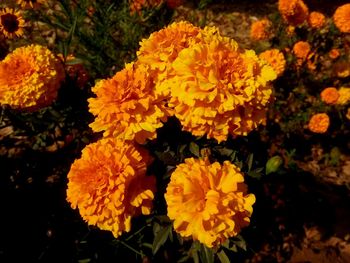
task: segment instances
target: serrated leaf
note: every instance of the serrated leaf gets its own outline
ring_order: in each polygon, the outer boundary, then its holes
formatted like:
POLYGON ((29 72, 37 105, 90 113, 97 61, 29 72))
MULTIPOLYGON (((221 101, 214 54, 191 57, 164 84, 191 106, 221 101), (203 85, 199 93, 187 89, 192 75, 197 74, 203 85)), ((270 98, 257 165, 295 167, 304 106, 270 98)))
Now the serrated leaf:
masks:
POLYGON ((189 146, 189 149, 191 153, 197 157, 200 157, 200 151, 199 147, 196 143, 192 142, 191 142, 189 146))
POLYGON ((153 255, 155 255, 159 249, 167 240, 170 233, 171 230, 172 232, 172 225, 167 225, 169 226, 161 227, 160 229, 155 236, 152 247, 152 251, 153 255))
POLYGON ((230 261, 224 250, 222 250, 218 252, 217 255, 221 263, 230 263, 230 261))

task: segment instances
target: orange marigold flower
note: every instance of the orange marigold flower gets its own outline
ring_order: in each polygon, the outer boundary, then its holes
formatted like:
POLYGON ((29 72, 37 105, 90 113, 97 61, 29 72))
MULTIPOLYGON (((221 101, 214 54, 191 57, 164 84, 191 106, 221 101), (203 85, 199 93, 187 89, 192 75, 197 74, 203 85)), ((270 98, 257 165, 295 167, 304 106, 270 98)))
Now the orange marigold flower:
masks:
POLYGON ((43 4, 47 1, 45 0, 16 0, 18 5, 19 5, 23 8, 33 8, 39 5, 39 4, 43 4))
POLYGON ((256 202, 254 194, 247 194, 247 187, 244 182, 244 177, 239 168, 227 161, 221 164, 217 162, 210 164, 208 160, 189 158, 183 163, 178 165, 172 175, 166 191, 165 198, 167 205, 168 215, 170 219, 174 220, 174 230, 184 237, 191 237, 195 240, 197 240, 209 247, 217 246, 229 238, 237 235, 242 228, 250 224, 250 217, 253 211, 252 205, 256 202))
POLYGON ((302 0, 279 0, 278 3, 278 8, 281 15, 286 22, 294 26, 296 26, 302 24, 308 17, 309 11, 308 13, 308 8, 302 0))
POLYGON ((142 9, 153 8, 154 8, 158 6, 164 2, 163 0, 131 0, 130 3, 130 9, 132 14, 136 12, 139 14, 141 13, 142 9))
POLYGON ((204 41, 182 50, 172 64, 175 76, 164 81, 164 85, 170 88, 171 94, 169 106, 174 108, 175 115, 180 121, 184 130, 191 132, 194 136, 202 136, 206 134, 208 138, 214 138, 220 142, 227 139, 228 134, 237 135, 245 135, 259 125, 265 122, 265 109, 271 98, 272 91, 270 81, 276 79, 276 74, 271 66, 266 65, 265 61, 261 60, 256 56, 254 51, 247 51, 243 53, 239 50, 236 42, 218 34, 204 41))
POLYGON ((312 116, 308 124, 308 126, 309 130, 315 133, 325 133, 327 130, 330 124, 330 120, 328 115, 325 113, 319 113, 312 116))
POLYGON ((38 45, 31 45, 18 48, 6 56, 4 60, 0 62, 0 104, 7 104, 14 108, 29 110, 35 110, 50 105, 56 98, 61 83, 65 78, 63 66, 58 59, 56 59, 52 52, 45 47, 38 45))
POLYGON ((323 90, 320 95, 321 95, 321 100, 326 103, 329 104, 335 104, 337 101, 339 97, 339 94, 337 89, 333 87, 328 87, 323 90))
POLYGON ((339 97, 336 104, 343 105, 347 104, 350 100, 350 88, 346 87, 342 87, 338 90, 339 96, 339 97))
POLYGON ((339 49, 333 48, 328 54, 331 59, 336 59, 340 56, 340 52, 339 49))
POLYGON ((155 176, 146 176, 147 165, 150 158, 145 150, 140 151, 132 144, 117 139, 107 138, 98 141, 87 146, 83 149, 81 158, 74 161, 68 174, 67 202, 70 202, 73 209, 78 208, 81 216, 90 225, 95 225, 101 229, 111 231, 116 238, 124 232, 131 231, 131 218, 141 214, 148 215, 151 211, 155 188, 155 176))
POLYGON ((111 136, 128 140, 135 140, 139 143, 143 143, 148 139, 152 139, 156 138, 156 129, 164 125, 161 123, 166 121, 168 113, 163 100, 157 98, 154 93, 154 84, 153 77, 150 73, 150 69, 148 65, 137 63, 131 63, 126 65, 122 71, 116 73, 116 75, 109 79, 99 81, 92 90, 98 97, 88 99, 90 112, 96 116, 95 121, 89 125, 95 132, 104 131, 104 136, 111 136))
POLYGON ((336 26, 339 30, 341 32, 346 33, 350 33, 350 3, 348 3, 337 8, 334 14, 333 19, 336 26))
POLYGON ((20 11, 17 11, 13 9, 8 8, 4 8, 6 9, 0 10, 0 33, 4 34, 7 38, 12 38, 16 36, 22 36, 24 32, 23 33, 24 23, 25 23, 20 11))
POLYGON ((201 41, 200 34, 202 32, 200 28, 194 26, 188 22, 183 21, 179 22, 175 22, 160 31, 152 33, 148 39, 143 39, 140 43, 140 48, 137 52, 138 59, 141 63, 149 65, 155 73, 157 83, 156 88, 157 93, 165 96, 169 96, 169 88, 160 85, 162 81, 166 79, 170 76, 174 75, 171 64, 177 57, 179 52, 184 49, 189 47, 193 43, 197 43, 201 41))
POLYGON ((251 26, 250 35, 253 40, 266 40, 270 38, 272 36, 271 31, 272 24, 271 21, 265 18, 254 22, 251 26))
POLYGON ((310 54, 311 48, 308 42, 302 41, 298 41, 298 42, 294 44, 293 48, 293 52, 298 59, 301 59, 306 60, 310 54))
POLYGON ((350 119, 350 108, 347 109, 346 117, 349 121, 350 119))
POLYGON ((323 27, 325 23, 325 17, 322 13, 313 11, 315 12, 311 12, 308 18, 308 23, 311 28, 319 29, 323 27))
POLYGON ((259 58, 264 60, 268 62, 268 64, 272 66, 272 67, 275 71, 277 75, 278 76, 282 75, 283 71, 284 72, 286 64, 286 61, 282 52, 277 49, 271 49, 265 51, 260 54, 259 53, 259 58))

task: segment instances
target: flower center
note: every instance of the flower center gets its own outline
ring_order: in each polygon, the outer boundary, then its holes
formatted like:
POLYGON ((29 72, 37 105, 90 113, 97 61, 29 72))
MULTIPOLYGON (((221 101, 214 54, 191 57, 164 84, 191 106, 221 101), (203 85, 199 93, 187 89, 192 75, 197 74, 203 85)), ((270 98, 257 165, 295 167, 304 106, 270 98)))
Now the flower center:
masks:
POLYGON ((19 21, 17 20, 17 16, 12 14, 6 14, 1 16, 1 23, 6 31, 10 33, 12 33, 16 32, 19 28, 19 21))

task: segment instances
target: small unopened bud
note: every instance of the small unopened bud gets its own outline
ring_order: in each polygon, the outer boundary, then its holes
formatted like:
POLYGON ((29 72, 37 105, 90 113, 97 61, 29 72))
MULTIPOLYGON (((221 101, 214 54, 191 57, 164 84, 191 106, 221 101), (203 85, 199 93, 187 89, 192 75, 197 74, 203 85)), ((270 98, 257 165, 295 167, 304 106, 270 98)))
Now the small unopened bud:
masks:
POLYGON ((266 174, 269 174, 277 171, 282 164, 283 162, 282 158, 279 156, 273 156, 267 161, 266 166, 266 174))

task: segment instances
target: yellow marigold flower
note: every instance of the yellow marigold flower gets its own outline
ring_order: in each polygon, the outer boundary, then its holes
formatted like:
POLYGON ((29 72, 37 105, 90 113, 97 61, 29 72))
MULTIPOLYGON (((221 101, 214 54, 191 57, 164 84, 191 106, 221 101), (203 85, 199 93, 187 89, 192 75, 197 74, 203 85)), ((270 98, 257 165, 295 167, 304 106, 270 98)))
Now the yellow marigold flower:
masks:
POLYGON ((325 17, 322 13, 313 11, 315 12, 311 12, 307 20, 310 27, 315 29, 319 29, 323 27, 325 23, 325 17))
POLYGON ((182 50, 172 64, 176 76, 164 81, 164 85, 170 87, 171 95, 169 106, 174 108, 175 115, 180 121, 184 130, 191 132, 194 136, 202 136, 206 134, 208 138, 214 138, 220 142, 227 139, 228 134, 237 135, 245 135, 265 121, 265 109, 271 98, 272 89, 269 82, 277 77, 271 66, 266 65, 265 61, 261 60, 256 56, 254 51, 248 51, 241 53, 236 42, 230 39, 214 34, 211 39, 182 50))
POLYGON ((327 104, 336 104, 337 100, 338 100, 340 95, 339 94, 337 89, 333 87, 328 87, 323 90, 320 95, 321 95, 321 100, 327 104))
POLYGON ((277 75, 278 76, 282 75, 283 71, 284 72, 286 64, 286 61, 282 52, 281 52, 277 49, 272 49, 264 51, 260 55, 259 53, 259 58, 264 60, 267 61, 268 64, 272 66, 272 67, 275 71, 277 75))
POLYGON ((350 88, 348 87, 342 87, 338 90, 339 96, 339 97, 336 104, 343 105, 347 104, 350 100, 350 88))
POLYGON ((308 13, 308 8, 302 0, 279 0, 278 3, 278 8, 281 15, 286 22, 294 26, 296 26, 302 24, 308 17, 309 11, 308 13))
POLYGON ((252 22, 250 33, 252 39, 255 40, 266 40, 270 38, 272 36, 271 31, 272 24, 271 21, 265 18, 254 22, 253 24, 252 22))
POLYGON ((109 79, 99 81, 92 90, 98 97, 88 99, 90 112, 96 116, 95 121, 89 125, 95 132, 104 131, 104 136, 111 136, 127 140, 135 140, 139 143, 143 143, 148 139, 152 139, 156 138, 156 129, 162 127, 167 118, 167 113, 164 100, 157 99, 154 93, 154 84, 153 77, 150 73, 150 69, 148 65, 137 63, 131 63, 126 65, 122 71, 116 73, 116 75, 109 79))
POLYGON ((337 8, 334 14, 333 19, 336 26, 339 30, 341 32, 346 33, 350 33, 350 3, 348 3, 337 8))
POLYGON ((339 49, 335 48, 333 48, 328 54, 331 59, 336 59, 340 56, 340 52, 339 49))
POLYGON ((20 12, 13 9, 7 8, 0 10, 0 33, 4 34, 7 38, 12 38, 16 36, 22 36, 24 32, 23 33, 24 23, 25 23, 20 12))
POLYGON ((43 0, 16 0, 18 5, 19 5, 23 8, 33 8, 40 4, 43 4, 47 1, 43 0))
POLYGON ((328 115, 325 113, 320 113, 313 115, 309 121, 308 126, 309 130, 315 133, 325 133, 327 130, 330 124, 330 120, 328 115))
POLYGON ((132 144, 117 139, 107 138, 98 141, 87 146, 83 149, 81 158, 74 161, 68 174, 67 201, 71 203, 71 207, 74 209, 78 208, 81 216, 89 225, 95 225, 101 229, 111 231, 116 238, 124 232, 130 231, 131 227, 131 218, 141 214, 148 215, 151 211, 155 188, 155 176, 146 176, 147 165, 150 158, 144 150, 140 151, 132 144))
POLYGON ((167 205, 168 215, 170 219, 174 220, 174 230, 184 237, 191 237, 195 240, 197 240, 209 247, 217 246, 229 238, 237 235, 242 228, 250 224, 250 217, 253 211, 252 205, 256 202, 254 194, 247 194, 247 187, 244 182, 244 177, 239 168, 227 161, 225 161, 222 165, 217 162, 210 164, 208 160, 189 158, 183 163, 178 165, 172 175, 166 191, 165 198, 167 205))
POLYGON ((169 88, 160 85, 162 81, 166 79, 170 76, 174 75, 171 64, 177 57, 179 52, 184 49, 189 47, 193 43, 199 43, 202 39, 198 36, 202 32, 200 28, 194 26, 188 22, 182 21, 180 22, 175 22, 160 31, 152 33, 148 39, 143 39, 140 43, 140 48, 137 52, 139 62, 150 66, 155 73, 157 83, 156 88, 157 93, 165 96, 169 96, 169 88))
POLYGON ((158 6, 163 3, 163 0, 131 0, 130 3, 130 9, 132 14, 136 12, 140 14, 142 10, 143 9, 150 8, 154 8, 158 6))
POLYGON ((29 110, 35 110, 50 105, 56 98, 61 83, 65 77, 63 66, 58 59, 56 59, 52 52, 45 47, 38 45, 31 45, 18 48, 6 56, 4 60, 0 62, 0 104, 7 104, 14 108, 29 110))

